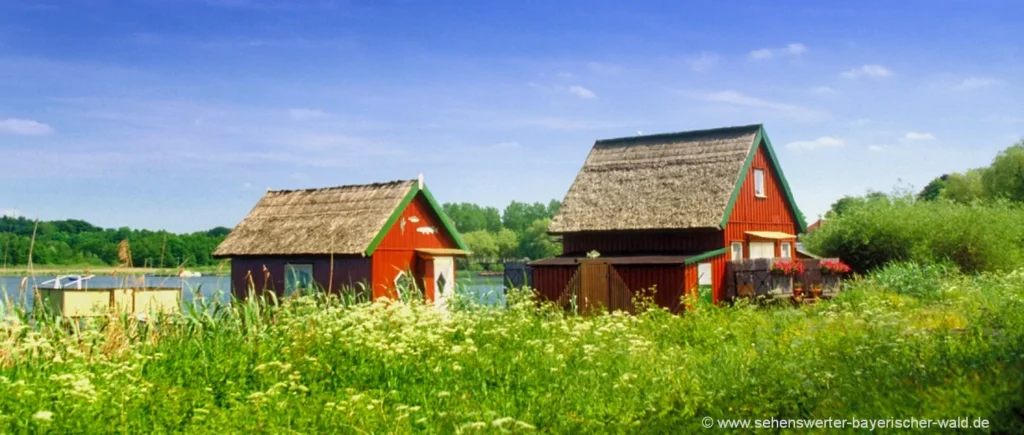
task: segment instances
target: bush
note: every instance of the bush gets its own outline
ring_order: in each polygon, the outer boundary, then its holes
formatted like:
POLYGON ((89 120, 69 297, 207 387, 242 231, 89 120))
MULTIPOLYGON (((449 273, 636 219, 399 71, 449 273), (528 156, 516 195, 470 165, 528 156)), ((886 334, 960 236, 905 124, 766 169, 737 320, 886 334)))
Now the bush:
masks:
POLYGON ((819 230, 807 235, 803 241, 811 251, 823 256, 838 257, 860 272, 867 272, 893 262, 910 261, 921 263, 952 263, 966 273, 986 271, 1008 271, 1024 265, 1024 210, 1019 206, 1004 202, 961 204, 945 201, 915 201, 911 196, 890 196, 858 203, 840 215, 826 221, 819 230))

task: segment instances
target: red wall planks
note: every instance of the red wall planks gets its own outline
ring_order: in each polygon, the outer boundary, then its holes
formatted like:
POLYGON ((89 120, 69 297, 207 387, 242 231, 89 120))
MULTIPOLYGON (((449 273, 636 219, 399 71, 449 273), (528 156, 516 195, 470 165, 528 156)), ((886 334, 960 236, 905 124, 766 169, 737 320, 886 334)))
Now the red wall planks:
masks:
MULTIPOLYGON (((797 228, 794 211, 789 204, 778 174, 772 166, 766 149, 763 144, 758 147, 750 168, 749 168, 724 232, 724 246, 730 246, 731 242, 739 241, 744 243, 744 259, 750 256, 747 231, 776 231, 797 235, 797 228), (765 198, 760 198, 755 195, 753 170, 762 168, 765 172, 765 198)), ((723 259, 714 265, 715 301, 721 299, 722 283, 724 278, 725 262, 730 258, 730 254, 725 254, 723 259)), ((778 242, 776 244, 776 256, 780 255, 778 242)))
POLYGON ((684 267, 679 265, 675 266, 665 265, 632 265, 626 266, 617 264, 614 269, 627 285, 634 295, 644 290, 655 288, 656 292, 654 298, 657 305, 668 308, 673 312, 679 312, 681 305, 681 298, 684 294, 684 267))
POLYGON ((540 300, 556 301, 561 295, 578 269, 577 265, 569 265, 567 266, 539 266, 534 268, 533 273, 533 280, 534 288, 540 300))
MULTIPOLYGON (((425 248, 458 248, 452 236, 448 234, 439 217, 431 208, 422 194, 418 194, 402 212, 399 218, 388 231, 379 245, 372 255, 373 271, 373 298, 394 297, 394 281, 400 272, 424 273, 425 267, 417 263, 423 261, 417 257, 415 250, 425 248)), ((418 275, 417 284, 423 287, 422 275, 418 275)))
POLYGON ((631 253, 682 252, 701 252, 721 248, 721 236, 718 230, 685 230, 681 231, 632 231, 581 233, 570 233, 563 235, 563 255, 580 255, 595 250, 607 256, 611 255, 631 253))

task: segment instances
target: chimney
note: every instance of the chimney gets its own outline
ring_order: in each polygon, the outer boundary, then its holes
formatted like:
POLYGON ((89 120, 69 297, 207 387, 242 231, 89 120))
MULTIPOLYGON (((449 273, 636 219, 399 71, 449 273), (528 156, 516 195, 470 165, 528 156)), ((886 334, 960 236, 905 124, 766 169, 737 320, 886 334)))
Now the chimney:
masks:
POLYGON ((418 187, 421 191, 424 187, 424 178, 422 173, 419 173, 417 180, 418 180, 418 187))

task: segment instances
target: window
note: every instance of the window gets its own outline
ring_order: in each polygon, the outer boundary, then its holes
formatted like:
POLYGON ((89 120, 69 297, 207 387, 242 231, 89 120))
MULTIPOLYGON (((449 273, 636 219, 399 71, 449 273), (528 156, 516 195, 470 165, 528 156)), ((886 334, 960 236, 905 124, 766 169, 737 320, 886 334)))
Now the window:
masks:
POLYGON ((310 289, 313 281, 313 264, 285 264, 285 297, 301 291, 310 289))
POLYGON ((739 260, 743 259, 743 246, 742 242, 732 242, 731 247, 731 260, 739 260))
POLYGON ((775 258, 775 242, 749 242, 749 258, 753 259, 762 258, 775 258))
POLYGON ((780 246, 781 254, 781 258, 792 258, 791 247, 791 243, 789 242, 781 242, 780 246))
POLYGON ((698 285, 704 286, 707 285, 712 285, 712 281, 711 277, 712 271, 712 267, 711 263, 699 263, 697 268, 698 274, 698 285))
POLYGON ((754 184, 755 196, 760 197, 765 197, 765 175, 763 169, 754 169, 754 184))

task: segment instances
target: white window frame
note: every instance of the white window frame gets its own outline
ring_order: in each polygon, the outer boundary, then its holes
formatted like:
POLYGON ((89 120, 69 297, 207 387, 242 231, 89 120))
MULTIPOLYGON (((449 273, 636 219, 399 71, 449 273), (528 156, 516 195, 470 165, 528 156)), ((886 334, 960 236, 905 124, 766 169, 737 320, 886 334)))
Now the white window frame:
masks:
POLYGON ((780 258, 793 258, 792 251, 792 242, 780 242, 780 258))
POLYGON ((764 169, 754 169, 754 188, 755 196, 761 198, 766 198, 765 187, 765 173, 764 169))
POLYGON ((286 263, 284 267, 285 275, 285 284, 284 295, 289 296, 295 293, 298 289, 300 284, 296 279, 300 276, 297 274, 307 271, 309 280, 305 285, 305 290, 309 290, 315 281, 314 278, 314 268, 312 263, 286 263))
POLYGON ((735 241, 730 243, 731 260, 735 261, 736 260, 743 260, 743 242, 735 241))
POLYGON ((699 263, 697 268, 698 274, 698 286, 707 285, 712 285, 712 264, 708 262, 699 263))

